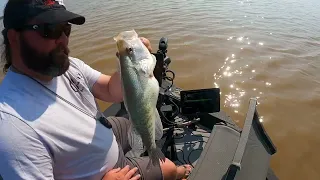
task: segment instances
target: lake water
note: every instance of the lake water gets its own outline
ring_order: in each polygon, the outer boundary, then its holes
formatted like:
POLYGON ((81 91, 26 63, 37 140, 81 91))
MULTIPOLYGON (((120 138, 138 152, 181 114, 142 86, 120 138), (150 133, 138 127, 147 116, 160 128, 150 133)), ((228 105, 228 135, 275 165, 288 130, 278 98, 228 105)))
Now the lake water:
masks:
MULTIPOLYGON (((65 3, 69 9, 86 16, 87 20, 84 26, 74 26, 70 42, 71 55, 79 58, 103 73, 110 74, 117 69, 116 49, 113 37, 122 31, 134 29, 141 35, 151 40, 154 50, 156 50, 159 39, 164 36, 169 39, 168 55, 172 58, 171 68, 176 74, 175 84, 185 89, 192 89, 217 87, 221 88, 221 107, 242 127, 247 110, 250 97, 258 97, 259 102, 258 109, 262 121, 267 131, 277 147, 278 151, 271 161, 271 166, 280 179, 300 180, 305 179, 320 179, 319 155, 320 145, 320 110, 320 64, 319 59, 320 49, 320 0, 247 0, 243 1, 231 0, 217 1, 201 0, 152 1, 78 0, 66 0, 65 3)), ((110 105, 99 101, 103 110, 110 105)))

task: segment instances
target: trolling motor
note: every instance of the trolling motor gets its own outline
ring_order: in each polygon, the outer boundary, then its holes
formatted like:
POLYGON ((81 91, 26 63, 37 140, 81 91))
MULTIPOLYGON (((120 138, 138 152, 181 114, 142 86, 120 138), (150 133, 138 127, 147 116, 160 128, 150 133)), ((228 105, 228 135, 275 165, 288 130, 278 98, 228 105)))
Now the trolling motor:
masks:
POLYGON ((168 92, 171 86, 173 86, 174 72, 168 69, 170 62, 171 64, 171 59, 167 55, 168 42, 168 38, 162 37, 159 41, 158 49, 157 53, 154 53, 157 60, 156 66, 154 70, 154 77, 158 80, 160 88, 158 99, 157 107, 164 129, 167 129, 163 136, 165 139, 164 144, 160 145, 162 151, 166 157, 172 160, 177 160, 177 154, 175 146, 174 137, 174 127, 175 119, 174 121, 175 116, 179 113, 179 106, 175 106, 175 113, 173 113, 173 109, 171 105, 166 105, 171 98, 164 93, 168 92), (173 77, 168 77, 167 73, 171 73, 173 77), (167 86, 167 82, 171 82, 171 85, 167 86))
MULTIPOLYGON (((173 85, 173 81, 175 77, 175 73, 168 68, 170 63, 171 63, 171 59, 167 56, 168 40, 168 38, 164 37, 162 37, 159 41, 158 49, 157 53, 154 53, 155 56, 157 60, 156 65, 154 71, 154 75, 156 79, 157 79, 159 83, 160 89, 157 106, 159 112, 161 117, 165 118, 163 112, 168 112, 173 110, 170 107, 169 109, 164 107, 164 106, 170 99, 166 93, 170 93, 170 89, 173 85), (168 76, 168 72, 172 74, 172 77, 168 76), (172 84, 168 84, 168 82, 170 83, 172 84)), ((168 121, 170 121, 175 117, 171 115, 167 117, 171 120, 166 119, 168 121)), ((179 107, 177 104, 175 107, 175 111, 177 112, 179 111, 179 107)), ((178 114, 176 112, 175 116, 178 114)), ((166 124, 163 125, 166 127, 166 124)))
MULTIPOLYGON (((166 74, 168 72, 172 72, 170 73, 174 74, 172 71, 168 70, 168 67, 171 62, 171 59, 166 55, 168 46, 168 39, 164 37, 162 37, 159 42, 158 49, 157 53, 153 53, 155 56, 157 60, 156 66, 154 71, 154 75, 158 81, 161 88, 163 80, 167 79, 168 81, 166 74)), ((172 77, 172 81, 174 78, 175 77, 172 77)), ((170 78, 169 80, 171 80, 170 78)))
POLYGON ((158 49, 159 47, 158 53, 162 53, 164 57, 164 66, 167 68, 171 62, 171 59, 167 56, 166 56, 168 45, 168 39, 164 37, 162 37, 159 42, 159 44, 158 49))
POLYGON ((196 130, 195 123, 199 122, 201 119, 196 117, 204 113, 220 112, 220 89, 218 88, 205 89, 191 90, 182 90, 174 87, 173 82, 175 77, 175 73, 168 68, 172 60, 167 56, 168 38, 162 37, 159 42, 158 50, 157 53, 154 53, 157 59, 157 63, 154 71, 154 75, 159 82, 160 90, 157 106, 158 111, 161 118, 164 130, 164 135, 165 141, 162 146, 162 151, 166 157, 172 160, 177 160, 177 153, 175 145, 174 134, 174 129, 186 127, 192 130, 196 130), (185 122, 177 124, 174 119, 179 115, 185 115, 190 118, 185 119, 184 118, 185 122), (174 89, 179 91, 178 95, 173 93, 174 89), (167 75, 171 72, 172 76, 167 75))

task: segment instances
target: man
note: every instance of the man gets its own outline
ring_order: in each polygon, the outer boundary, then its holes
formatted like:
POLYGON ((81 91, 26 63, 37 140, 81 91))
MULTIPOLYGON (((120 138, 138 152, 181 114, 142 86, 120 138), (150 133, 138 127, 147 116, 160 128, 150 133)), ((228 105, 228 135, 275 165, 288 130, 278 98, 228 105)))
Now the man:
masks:
MULTIPOLYGON (((168 159, 158 167, 145 171, 149 157, 128 158, 125 154, 130 148, 127 141, 126 131, 130 122, 123 118, 110 117, 104 120, 102 113, 98 109, 94 98, 109 102, 122 102, 122 95, 119 72, 115 73, 111 76, 105 75, 91 68, 82 61, 76 58, 69 57, 68 40, 71 30, 71 24, 82 25, 86 21, 83 16, 67 11, 61 1, 45 0, 9 0, 5 8, 3 21, 4 25, 3 35, 5 48, 4 54, 5 60, 4 69, 6 73, 0 87, 0 179, 8 180, 21 179, 111 179, 181 179, 188 173, 190 166, 181 166, 177 167, 168 159)), ((150 48, 148 40, 142 39, 146 46, 150 48)))

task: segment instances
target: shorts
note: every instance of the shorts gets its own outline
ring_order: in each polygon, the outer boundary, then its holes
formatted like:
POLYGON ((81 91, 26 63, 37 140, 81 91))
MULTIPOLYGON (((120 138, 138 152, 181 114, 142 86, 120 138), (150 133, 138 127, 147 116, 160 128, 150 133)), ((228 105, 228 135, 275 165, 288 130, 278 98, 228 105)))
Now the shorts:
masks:
POLYGON ((127 132, 128 132, 130 125, 131 122, 127 119, 122 117, 108 117, 107 119, 112 126, 113 131, 119 146, 119 157, 117 162, 114 168, 119 168, 117 167, 123 168, 127 165, 129 165, 130 169, 134 167, 138 167, 138 171, 135 173, 141 175, 141 180, 163 180, 163 177, 162 172, 160 166, 152 166, 151 170, 147 172, 146 168, 149 162, 149 157, 129 157, 125 156, 126 153, 131 150, 131 148, 129 144, 127 132))

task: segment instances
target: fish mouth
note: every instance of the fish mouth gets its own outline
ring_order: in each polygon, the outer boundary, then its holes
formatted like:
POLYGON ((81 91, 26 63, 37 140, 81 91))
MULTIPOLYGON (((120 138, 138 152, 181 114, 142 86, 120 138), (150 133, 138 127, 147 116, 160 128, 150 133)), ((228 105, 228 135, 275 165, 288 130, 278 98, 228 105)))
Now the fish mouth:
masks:
POLYGON ((116 52, 117 59, 118 57, 120 60, 120 56, 127 55, 132 55, 133 53, 133 49, 132 48, 128 48, 122 49, 121 47, 122 51, 118 52, 116 52))
POLYGON ((119 56, 120 55, 124 55, 127 54, 127 50, 128 44, 123 40, 117 40, 116 43, 118 51, 119 56))
POLYGON ((133 48, 130 44, 130 40, 131 41, 138 38, 138 35, 134 29, 129 31, 124 31, 120 33, 116 36, 113 38, 116 42, 117 48, 120 56, 121 55, 129 55, 133 53, 133 48))

